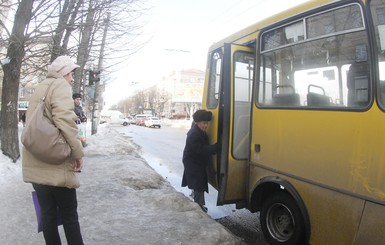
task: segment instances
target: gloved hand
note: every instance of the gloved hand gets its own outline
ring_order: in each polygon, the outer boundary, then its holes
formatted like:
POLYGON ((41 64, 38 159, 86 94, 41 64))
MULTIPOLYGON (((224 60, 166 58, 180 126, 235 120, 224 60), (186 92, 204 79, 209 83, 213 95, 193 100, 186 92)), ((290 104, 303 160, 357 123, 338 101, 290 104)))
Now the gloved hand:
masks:
POLYGON ((217 144, 219 143, 213 143, 215 144, 211 145, 214 152, 212 153, 216 154, 219 150, 219 147, 221 147, 217 144))

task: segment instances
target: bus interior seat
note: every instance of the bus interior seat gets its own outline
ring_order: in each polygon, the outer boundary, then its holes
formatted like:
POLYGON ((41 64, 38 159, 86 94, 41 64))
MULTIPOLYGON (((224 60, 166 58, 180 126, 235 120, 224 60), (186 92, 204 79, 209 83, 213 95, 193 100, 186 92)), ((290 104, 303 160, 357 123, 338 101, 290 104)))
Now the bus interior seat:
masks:
POLYGON ((311 84, 308 86, 307 101, 307 105, 310 106, 327 106, 331 105, 332 101, 332 99, 328 96, 325 93, 325 91, 323 87, 311 84), (312 92, 311 90, 312 88, 316 88, 318 90, 322 92, 320 93, 312 92))
POLYGON ((366 106, 369 101, 369 68, 367 62, 356 62, 350 66, 347 77, 348 99, 348 106, 366 106))
POLYGON ((277 87, 278 89, 282 89, 289 88, 289 90, 285 90, 279 93, 274 94, 272 98, 273 102, 274 105, 283 106, 299 106, 300 104, 300 98, 299 94, 295 93, 295 92, 294 88, 290 85, 278 85, 277 87))
POLYGON ((277 94, 273 96, 273 101, 274 105, 281 105, 286 106, 284 105, 293 106, 300 105, 300 98, 298 94, 277 94))

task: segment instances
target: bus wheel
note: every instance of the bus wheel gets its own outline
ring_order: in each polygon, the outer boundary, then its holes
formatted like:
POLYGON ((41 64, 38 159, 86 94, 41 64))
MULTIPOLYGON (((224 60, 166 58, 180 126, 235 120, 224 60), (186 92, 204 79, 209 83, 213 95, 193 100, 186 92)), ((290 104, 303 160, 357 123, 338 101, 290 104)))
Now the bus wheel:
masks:
POLYGON ((288 193, 280 192, 269 196, 263 204, 260 217, 261 227, 267 241, 271 244, 289 245, 300 244, 304 244, 305 236, 304 220, 298 206, 292 197, 288 193))

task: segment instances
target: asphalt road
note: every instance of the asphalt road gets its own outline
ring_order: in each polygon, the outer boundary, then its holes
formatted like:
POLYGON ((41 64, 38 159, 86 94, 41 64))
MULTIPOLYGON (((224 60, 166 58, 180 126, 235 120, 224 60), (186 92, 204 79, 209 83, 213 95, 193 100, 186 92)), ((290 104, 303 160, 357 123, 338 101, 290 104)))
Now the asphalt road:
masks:
MULTIPOLYGON (((167 179, 176 190, 183 193, 188 197, 191 192, 186 188, 181 188, 181 181, 183 173, 182 155, 186 137, 187 129, 170 127, 163 125, 161 129, 153 128, 149 128, 133 125, 125 127, 121 126, 112 126, 119 132, 131 138, 133 142, 141 147, 141 154, 151 167, 155 169, 163 178, 167 179)), ((264 239, 259 222, 259 213, 252 213, 245 209, 237 210, 234 205, 216 206, 217 191, 210 186, 209 194, 205 196, 208 209, 208 214, 214 219, 226 227, 236 235, 243 238, 246 244, 268 244, 264 239)))

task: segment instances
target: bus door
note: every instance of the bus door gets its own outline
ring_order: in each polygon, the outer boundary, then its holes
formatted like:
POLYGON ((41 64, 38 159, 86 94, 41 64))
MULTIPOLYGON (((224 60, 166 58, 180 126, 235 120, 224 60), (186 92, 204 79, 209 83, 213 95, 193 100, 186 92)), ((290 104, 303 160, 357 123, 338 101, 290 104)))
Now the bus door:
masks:
POLYGON ((217 157, 218 185, 218 197, 217 204, 220 205, 231 203, 244 204, 247 198, 248 166, 248 162, 250 151, 250 130, 254 65, 254 49, 246 46, 230 44, 225 44, 224 48, 222 70, 222 79, 220 89, 219 109, 218 118, 218 141, 221 147, 221 150, 217 157))

